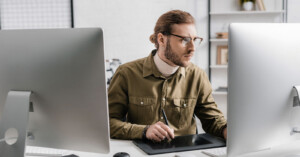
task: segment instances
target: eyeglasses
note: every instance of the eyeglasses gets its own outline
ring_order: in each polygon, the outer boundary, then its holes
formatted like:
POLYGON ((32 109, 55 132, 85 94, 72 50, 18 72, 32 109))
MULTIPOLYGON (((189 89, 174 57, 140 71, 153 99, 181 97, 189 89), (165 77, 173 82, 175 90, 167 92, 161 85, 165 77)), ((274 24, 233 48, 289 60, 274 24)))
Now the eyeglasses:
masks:
POLYGON ((178 35, 170 33, 168 33, 168 35, 172 35, 178 37, 182 39, 182 44, 184 47, 188 46, 186 45, 192 41, 194 42, 195 47, 199 46, 201 43, 203 39, 204 38, 196 37, 193 39, 190 37, 185 37, 178 35))

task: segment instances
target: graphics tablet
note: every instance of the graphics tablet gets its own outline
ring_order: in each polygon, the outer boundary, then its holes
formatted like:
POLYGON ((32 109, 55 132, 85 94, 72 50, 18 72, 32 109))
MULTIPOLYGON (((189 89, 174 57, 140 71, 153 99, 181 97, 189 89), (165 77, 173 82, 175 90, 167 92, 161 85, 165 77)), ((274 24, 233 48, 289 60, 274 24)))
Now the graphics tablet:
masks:
POLYGON ((149 155, 160 154, 165 153, 176 152, 194 150, 212 148, 218 147, 222 147, 226 146, 226 144, 225 140, 218 137, 213 136, 209 134, 197 134, 195 135, 176 136, 171 142, 154 142, 150 140, 134 140, 133 143, 149 155))

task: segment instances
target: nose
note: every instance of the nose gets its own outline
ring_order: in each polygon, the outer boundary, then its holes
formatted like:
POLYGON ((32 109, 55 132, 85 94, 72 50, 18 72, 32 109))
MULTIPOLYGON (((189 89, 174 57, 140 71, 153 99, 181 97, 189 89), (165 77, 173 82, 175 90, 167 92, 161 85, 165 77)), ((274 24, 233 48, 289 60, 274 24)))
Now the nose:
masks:
POLYGON ((188 44, 188 50, 191 51, 195 51, 195 44, 193 40, 191 40, 188 44))

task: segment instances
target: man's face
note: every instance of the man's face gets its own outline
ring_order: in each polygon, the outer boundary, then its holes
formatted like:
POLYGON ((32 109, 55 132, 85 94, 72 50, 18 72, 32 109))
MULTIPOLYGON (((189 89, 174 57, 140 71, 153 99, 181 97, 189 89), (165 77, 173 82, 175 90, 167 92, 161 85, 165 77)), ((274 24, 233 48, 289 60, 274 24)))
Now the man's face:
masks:
POLYGON ((167 43, 164 55, 165 55, 166 59, 167 59, 174 65, 185 67, 188 66, 189 63, 191 59, 194 54, 195 48, 194 42, 192 41, 191 41, 184 45, 182 41, 183 41, 183 39, 179 37, 175 36, 174 35, 182 36, 183 37, 191 37, 193 40, 196 36, 197 32, 194 24, 177 24, 173 25, 173 30, 172 35, 168 35, 167 43))

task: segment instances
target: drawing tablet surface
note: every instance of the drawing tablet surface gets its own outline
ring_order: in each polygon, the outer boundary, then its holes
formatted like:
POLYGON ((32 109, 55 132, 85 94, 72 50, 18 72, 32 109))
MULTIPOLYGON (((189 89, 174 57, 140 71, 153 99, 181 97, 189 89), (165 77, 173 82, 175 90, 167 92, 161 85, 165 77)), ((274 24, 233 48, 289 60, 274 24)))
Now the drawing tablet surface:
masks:
POLYGON ((157 143, 159 142, 153 142, 149 140, 134 140, 133 143, 149 155, 166 153, 175 152, 186 151, 190 150, 205 149, 209 148, 222 147, 226 146, 226 144, 224 140, 220 138, 213 136, 209 134, 198 134, 194 135, 177 136, 170 142, 163 142, 157 143))

